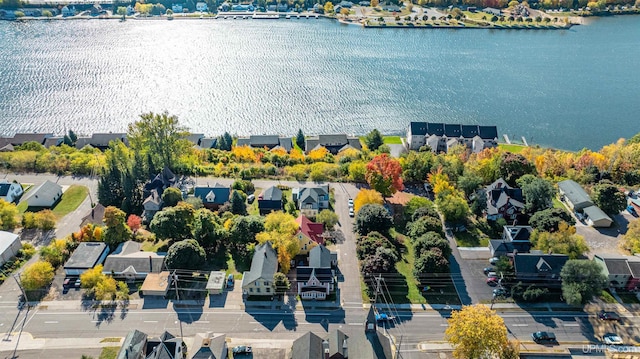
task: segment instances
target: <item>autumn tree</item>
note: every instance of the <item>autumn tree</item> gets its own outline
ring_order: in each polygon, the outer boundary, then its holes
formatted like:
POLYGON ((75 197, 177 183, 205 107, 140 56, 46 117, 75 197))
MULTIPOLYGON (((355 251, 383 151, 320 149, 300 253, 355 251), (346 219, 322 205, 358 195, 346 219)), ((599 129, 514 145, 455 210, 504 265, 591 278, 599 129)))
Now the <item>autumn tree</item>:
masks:
POLYGON ((463 306, 461 310, 452 312, 445 333, 445 338, 454 348, 453 356, 460 359, 479 358, 499 357, 503 349, 508 342, 506 328, 503 319, 486 305, 475 305, 471 306, 463 306))
POLYGON ((375 189, 384 196, 389 196, 398 191, 402 191, 404 187, 401 176, 402 170, 399 162, 385 153, 375 157, 367 164, 366 179, 371 188, 375 189))
POLYGON ((44 231, 51 230, 55 229, 57 220, 57 218, 51 209, 45 209, 40 211, 39 211, 34 214, 35 227, 44 231))
MULTIPOLYGON (((384 143, 383 138, 381 134, 377 129, 373 129, 372 131, 367 134, 364 138, 364 141, 367 147, 372 151, 376 151, 384 143)), ((345 15, 348 15, 348 11, 347 14, 345 15)))
POLYGON ((245 215, 247 214, 247 210, 245 202, 245 198, 243 196, 239 191, 235 190, 233 190, 231 196, 230 200, 231 208, 231 212, 234 214, 241 215, 245 215))
POLYGON ((13 230, 18 224, 18 214, 19 212, 16 205, 13 203, 6 202, 4 199, 0 199, 0 229, 5 230, 13 230))
POLYGON ((178 163, 179 158, 190 150, 191 144, 186 138, 188 134, 185 128, 180 125, 177 117, 165 112, 158 114, 151 112, 140 115, 140 120, 129 125, 128 130, 128 138, 131 149, 144 155, 149 157, 152 164, 156 169, 161 169, 165 167, 174 168, 178 163))
POLYGON ((137 232, 141 227, 142 219, 138 216, 134 214, 130 214, 127 220, 127 226, 132 230, 133 234, 136 234, 137 232))
POLYGON ((378 232, 384 235, 387 235, 393 224, 391 216, 387 210, 382 205, 374 204, 366 204, 357 213, 355 218, 354 231, 361 235, 366 235, 373 231, 378 232))
POLYGON ((65 239, 54 239, 48 244, 50 245, 45 246, 40 249, 40 255, 42 259, 50 263, 54 268, 62 265, 67 258, 69 254, 69 242, 65 239))
POLYGON ((636 220, 631 222, 628 226, 627 231, 622 238, 621 245, 625 250, 630 252, 631 254, 640 253, 640 220, 636 220))
POLYGON ((501 158, 499 166, 499 171, 500 175, 508 184, 512 186, 516 185, 516 180, 526 174, 536 174, 536 168, 533 163, 532 163, 520 154, 504 153, 501 158))
POLYGON ((470 210, 468 205, 465 199, 457 195, 453 194, 450 194, 443 197, 438 197, 436 200, 436 204, 439 210, 442 214, 447 222, 458 222, 462 221, 470 214, 470 210))
POLYGON ((290 262, 298 253, 300 249, 298 240, 294 235, 297 231, 299 227, 292 215, 279 211, 269 213, 266 217, 264 224, 264 231, 256 235, 256 239, 260 244, 270 241, 277 252, 280 269, 284 274, 288 273, 290 266, 290 262))
POLYGON ((191 270, 199 269, 204 263, 206 259, 206 255, 204 250, 195 239, 186 239, 172 244, 168 249, 165 261, 168 269, 193 269, 191 270))
POLYGON ((550 208, 537 212, 530 217, 529 224, 534 228, 541 232, 557 232, 561 223, 565 223, 569 225, 574 225, 576 220, 565 210, 561 208, 550 208))
POLYGON ((339 219, 336 213, 328 209, 323 209, 325 210, 320 211, 316 217, 316 222, 321 223, 324 225, 325 230, 329 231, 333 229, 337 223, 338 223, 339 219))
POLYGON ((359 191, 354 200, 354 210, 356 213, 364 206, 368 204, 375 204, 382 205, 384 202, 382 195, 376 190, 370 190, 364 189, 359 191))
POLYGON ((435 232, 439 234, 443 234, 442 223, 439 217, 427 216, 423 216, 408 224, 407 227, 407 235, 414 239, 422 236, 429 232, 435 232))
POLYGON ((621 211, 625 209, 627 204, 625 196, 614 184, 608 181, 604 181, 595 185, 592 191, 592 197, 595 205, 599 207, 603 211, 608 214, 613 215, 620 213, 621 211))
MULTIPOLYGON (((407 221, 410 221, 413 216, 419 209, 424 208, 430 208, 435 211, 435 207, 432 201, 424 197, 418 196, 414 196, 407 202, 403 209, 403 213, 407 221)), ((436 216, 437 216, 437 212, 435 212, 436 216)))
POLYGON ((348 171, 350 180, 354 182, 364 182, 366 179, 366 163, 362 161, 352 161, 348 166, 348 171))
POLYGON ((325 14, 328 14, 334 12, 334 6, 332 2, 328 1, 326 2, 325 3, 323 9, 325 14))
POLYGON ((122 210, 112 206, 108 206, 105 210, 104 217, 104 221, 106 228, 103 241, 112 247, 114 247, 121 243, 131 239, 132 235, 131 229, 127 225, 125 221, 126 215, 122 210))
POLYGON ((535 248, 547 253, 551 253, 564 254, 568 255, 570 259, 575 259, 580 257, 589 250, 589 249, 583 236, 576 234, 576 230, 574 226, 570 226, 564 222, 559 224, 558 231, 552 233, 535 230, 531 235, 531 241, 534 245, 535 248))
POLYGON ((467 198, 468 198, 478 190, 481 186, 483 182, 483 178, 473 173, 468 173, 458 178, 457 182, 458 186, 464 193, 467 198))
POLYGON ((399 161, 403 170, 402 175, 403 181, 409 183, 421 183, 425 181, 433 166, 435 155, 431 152, 420 152, 410 151, 406 154, 403 154, 399 161))
POLYGON ((573 259, 566 262, 561 271, 560 276, 562 280, 562 288, 563 296, 568 304, 575 306, 580 306, 593 298, 593 296, 597 295, 606 287, 607 281, 607 277, 602 271, 602 267, 596 262, 591 260, 573 259))
POLYGON ((54 277, 54 268, 49 262, 45 261, 37 261, 28 267, 24 270, 20 277, 23 288, 27 291, 31 291, 40 289, 45 287, 51 283, 54 277))
POLYGON ((179 188, 173 187, 169 187, 163 191, 162 196, 163 205, 166 207, 171 207, 176 206, 178 202, 182 201, 182 193, 179 188))

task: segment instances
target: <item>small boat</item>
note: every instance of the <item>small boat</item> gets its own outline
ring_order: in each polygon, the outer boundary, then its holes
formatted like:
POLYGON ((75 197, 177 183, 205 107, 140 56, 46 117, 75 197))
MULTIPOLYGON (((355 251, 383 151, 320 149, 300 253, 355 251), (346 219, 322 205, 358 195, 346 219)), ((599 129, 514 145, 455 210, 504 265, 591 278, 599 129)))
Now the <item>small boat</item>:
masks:
POLYGON ((292 18, 291 17, 291 15, 287 14, 285 18, 288 19, 292 18))

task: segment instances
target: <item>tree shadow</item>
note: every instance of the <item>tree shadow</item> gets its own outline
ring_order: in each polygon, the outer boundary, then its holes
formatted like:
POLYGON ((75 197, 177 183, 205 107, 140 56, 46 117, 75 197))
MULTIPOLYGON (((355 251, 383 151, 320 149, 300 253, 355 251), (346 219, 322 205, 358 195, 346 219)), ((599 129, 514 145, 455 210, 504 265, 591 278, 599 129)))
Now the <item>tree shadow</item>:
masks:
POLYGON ((460 265, 454 255, 451 255, 449 259, 450 265, 450 273, 452 280, 457 292, 461 305, 469 305, 473 304, 468 292, 462 273, 460 265))
POLYGON ((121 320, 125 319, 129 311, 129 306, 130 302, 128 299, 120 302, 120 318, 121 320))
POLYGON ((180 304, 174 303, 174 309, 176 313, 179 320, 185 323, 189 324, 199 321, 203 313, 203 305, 198 305, 180 304))
POLYGON ((100 327, 102 323, 106 322, 107 323, 111 323, 114 319, 116 310, 118 306, 116 302, 113 302, 109 304, 104 304, 100 305, 94 313, 95 323, 96 327, 100 327))
POLYGON ((169 300, 161 297, 153 296, 146 296, 145 295, 143 304, 142 309, 166 309, 168 306, 169 300))

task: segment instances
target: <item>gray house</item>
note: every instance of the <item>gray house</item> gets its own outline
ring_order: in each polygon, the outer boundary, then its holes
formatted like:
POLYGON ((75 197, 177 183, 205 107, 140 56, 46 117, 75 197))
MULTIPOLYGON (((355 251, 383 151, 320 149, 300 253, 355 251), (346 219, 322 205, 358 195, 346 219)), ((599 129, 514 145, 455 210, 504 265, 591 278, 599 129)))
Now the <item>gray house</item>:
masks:
POLYGON ((0 267, 17 255, 22 248, 22 245, 18 235, 13 233, 4 231, 0 231, 0 267))
POLYGON ((252 135, 248 137, 242 137, 238 138, 236 142, 236 146, 247 146, 255 148, 266 148, 270 150, 277 146, 284 148, 288 153, 292 148, 293 146, 291 137, 283 137, 275 135, 252 135))
POLYGON ((15 182, 10 182, 6 180, 0 180, 0 198, 10 203, 16 202, 20 197, 23 193, 23 188, 19 183, 15 182))
POLYGON ((433 153, 446 152, 457 145, 463 145, 470 149, 475 153, 479 152, 487 148, 497 147, 498 135, 496 126, 489 126, 467 125, 421 122, 410 122, 407 132, 407 145, 410 150, 417 150, 424 146, 429 147, 433 153))
POLYGON ((273 211, 278 211, 283 209, 282 201, 283 195, 282 190, 275 186, 271 186, 263 191, 258 197, 258 206, 260 215, 264 215, 269 213, 273 211))
POLYGON ((620 289, 625 289, 629 281, 632 277, 632 272, 629 263, 629 259, 636 262, 640 262, 640 258, 636 257, 628 257, 616 255, 595 254, 593 260, 602 267, 603 272, 607 277, 609 287, 620 289))
POLYGON ((112 275, 118 278, 124 278, 129 281, 138 280, 144 280, 149 273, 160 273, 162 270, 166 254, 153 252, 142 251, 140 243, 132 241, 127 241, 120 244, 117 249, 106 257, 103 268, 103 273, 112 275))
POLYGON ((594 204, 589 196, 579 184, 572 180, 566 180, 558 183, 560 197, 572 210, 576 211, 580 211, 587 207, 593 206, 594 204))
POLYGON ((50 208, 54 206, 62 196, 62 187, 59 185, 48 180, 47 180, 29 191, 27 193, 23 200, 27 202, 29 207, 39 207, 50 208))
POLYGON ((231 191, 231 187, 216 183, 212 186, 202 187, 195 187, 194 192, 194 196, 201 199, 205 208, 212 209, 217 209, 225 203, 229 201, 231 191))
POLYGON ((108 246, 102 242, 81 242, 79 245, 64 265, 64 271, 67 276, 78 276, 88 270, 93 268, 97 265, 103 263, 109 252, 108 246))
POLYGON ((358 150, 362 149, 359 138, 354 136, 348 136, 345 134, 330 134, 326 135, 310 136, 305 139, 305 148, 307 153, 315 149, 322 147, 326 148, 331 153, 334 155, 348 148, 353 148, 358 150))
POLYGON ((603 227, 608 228, 613 224, 613 220, 603 211, 599 207, 595 206, 590 206, 583 209, 583 213, 584 213, 587 224, 593 227, 603 227))
POLYGON ((273 296, 273 277, 277 270, 278 264, 277 253, 273 248, 271 242, 268 241, 260 245, 256 246, 250 269, 250 270, 243 273, 242 289, 244 294, 250 296, 273 296))
POLYGON ((192 345, 189 349, 188 359, 224 359, 228 358, 228 349, 225 335, 214 335, 211 333, 205 333, 203 334, 196 334, 192 345))
POLYGON ((307 216, 315 216, 320 210, 329 208, 329 185, 321 185, 323 186, 294 188, 292 191, 292 199, 296 204, 301 213, 307 216))
POLYGON ((489 247, 492 257, 506 256, 515 253, 529 253, 532 246, 530 239, 531 234, 533 231, 532 227, 528 226, 510 226, 508 225, 503 227, 503 234, 501 239, 493 239, 489 241, 489 247))

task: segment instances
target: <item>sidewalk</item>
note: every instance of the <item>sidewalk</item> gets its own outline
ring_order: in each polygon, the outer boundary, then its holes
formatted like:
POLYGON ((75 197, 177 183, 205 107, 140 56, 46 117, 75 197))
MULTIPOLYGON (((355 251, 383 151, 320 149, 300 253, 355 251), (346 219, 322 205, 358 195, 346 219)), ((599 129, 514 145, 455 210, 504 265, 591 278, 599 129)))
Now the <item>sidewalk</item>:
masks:
POLYGON ((0 352, 6 352, 16 350, 16 342, 18 345, 18 350, 28 350, 51 349, 86 348, 100 348, 114 346, 121 346, 122 338, 117 342, 113 341, 101 342, 104 338, 34 338, 29 332, 24 332, 18 337, 19 332, 8 334, 4 333, 0 342, 0 352))

